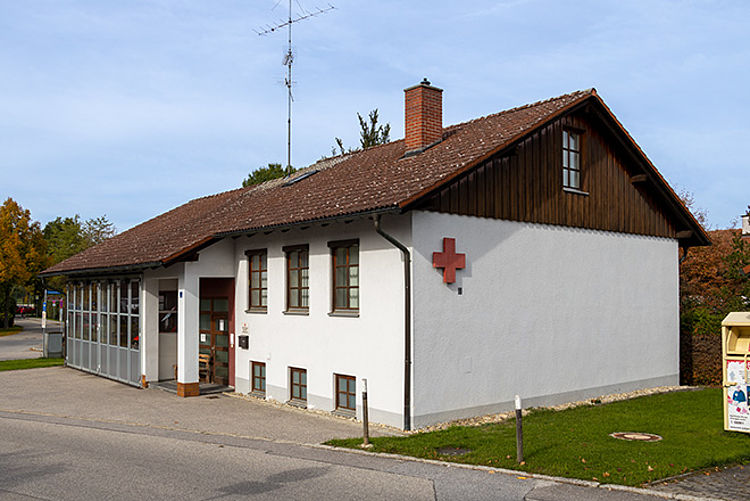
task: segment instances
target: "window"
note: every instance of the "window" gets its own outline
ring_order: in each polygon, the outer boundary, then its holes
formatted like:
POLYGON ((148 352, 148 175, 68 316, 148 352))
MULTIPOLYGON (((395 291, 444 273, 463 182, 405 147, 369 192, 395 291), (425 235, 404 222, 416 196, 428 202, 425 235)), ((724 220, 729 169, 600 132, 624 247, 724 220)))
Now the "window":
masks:
POLYGON ((307 312, 309 307, 309 251, 307 246, 297 246, 293 247, 285 247, 287 266, 287 310, 307 312))
POLYGON ((290 400, 307 403, 307 392, 306 369, 290 368, 291 390, 290 400))
POLYGON ((562 154, 563 174, 563 187, 577 189, 581 189, 581 133, 568 130, 563 130, 562 154))
POLYGON ((259 362, 251 362, 252 370, 252 385, 251 390, 255 393, 265 394, 266 388, 266 364, 259 362))
POLYGON ((164 333, 177 333, 177 291, 159 291, 159 332, 164 333))
POLYGON ((356 378, 351 376, 341 375, 336 375, 336 409, 348 411, 356 411, 356 378))
POLYGON ((267 251, 265 249, 259 250, 247 251, 249 266, 249 310, 266 311, 267 307, 267 251))
POLYGON ((328 243, 332 250, 333 300, 333 311, 357 311, 359 308, 359 263, 358 259, 359 247, 357 239, 348 241, 332 242, 328 243))

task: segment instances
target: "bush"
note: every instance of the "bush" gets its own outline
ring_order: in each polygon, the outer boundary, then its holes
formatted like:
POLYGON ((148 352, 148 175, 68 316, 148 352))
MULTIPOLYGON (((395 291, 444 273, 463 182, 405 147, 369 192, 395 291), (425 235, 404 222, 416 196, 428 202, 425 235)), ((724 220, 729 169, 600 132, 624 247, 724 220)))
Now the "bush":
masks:
POLYGON ((713 335, 720 334, 721 330, 721 323, 726 314, 723 312, 716 312, 704 307, 695 307, 695 308, 684 310, 681 315, 680 321, 681 325, 681 332, 688 333, 694 335, 713 335))

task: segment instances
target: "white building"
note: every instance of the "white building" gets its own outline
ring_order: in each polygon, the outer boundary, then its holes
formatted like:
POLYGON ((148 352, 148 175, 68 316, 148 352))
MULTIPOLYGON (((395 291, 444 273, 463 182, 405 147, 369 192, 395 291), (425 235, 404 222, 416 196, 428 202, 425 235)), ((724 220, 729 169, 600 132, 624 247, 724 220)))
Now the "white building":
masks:
POLYGON ((511 409, 515 393, 531 406, 554 404, 614 392, 678 383, 678 264, 680 248, 709 244, 707 235, 592 88, 448 127, 442 128, 442 92, 425 81, 406 90, 406 139, 318 162, 284 179, 191 201, 46 270, 42 276, 68 275, 67 365, 136 385, 174 380, 179 396, 193 396, 212 383, 277 401, 360 416, 362 380, 367 379, 371 420, 405 428, 511 409))

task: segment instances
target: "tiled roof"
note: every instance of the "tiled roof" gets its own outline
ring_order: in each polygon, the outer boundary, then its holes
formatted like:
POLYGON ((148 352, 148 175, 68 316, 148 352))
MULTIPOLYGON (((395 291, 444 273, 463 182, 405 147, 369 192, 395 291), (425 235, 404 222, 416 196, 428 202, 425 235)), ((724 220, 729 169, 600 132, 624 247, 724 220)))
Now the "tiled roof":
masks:
POLYGON ((47 269, 45 274, 162 263, 218 235, 319 220, 389 209, 397 209, 443 183, 529 132, 596 93, 593 89, 571 93, 444 128, 441 142, 419 154, 407 157, 403 140, 320 161, 294 174, 292 180, 317 169, 315 174, 290 185, 288 179, 277 179, 258 185, 196 199, 141 224, 47 269))

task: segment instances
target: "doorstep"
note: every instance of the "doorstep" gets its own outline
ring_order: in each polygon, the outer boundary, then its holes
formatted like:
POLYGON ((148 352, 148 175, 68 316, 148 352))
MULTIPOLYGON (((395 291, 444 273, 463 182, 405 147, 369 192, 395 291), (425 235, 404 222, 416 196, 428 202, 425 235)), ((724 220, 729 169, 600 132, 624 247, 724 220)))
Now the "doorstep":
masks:
MULTIPOLYGON (((234 388, 229 386, 212 383, 205 383, 201 382, 199 385, 199 394, 204 395, 221 393, 234 390, 234 388)), ((172 393, 177 394, 177 382, 174 380, 166 380, 168 381, 163 381, 151 383, 148 385, 172 393)))

